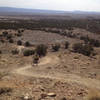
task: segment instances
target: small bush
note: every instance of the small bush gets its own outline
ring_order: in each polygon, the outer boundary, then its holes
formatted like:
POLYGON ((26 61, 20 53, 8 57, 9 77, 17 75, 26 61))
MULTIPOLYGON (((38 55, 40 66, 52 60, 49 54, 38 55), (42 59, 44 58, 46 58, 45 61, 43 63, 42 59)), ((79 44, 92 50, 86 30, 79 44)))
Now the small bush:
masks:
POLYGON ((16 35, 17 37, 21 37, 22 35, 22 33, 17 33, 16 35))
POLYGON ((37 46, 35 52, 36 50, 36 54, 40 56, 45 56, 47 52, 47 46, 45 45, 41 44, 37 46))
POLYGON ((7 36, 7 40, 12 38, 12 34, 8 34, 7 36))
POLYGON ((0 34, 0 38, 4 37, 2 36, 4 35, 0 34))
POLYGON ((0 40, 3 44, 5 41, 2 39, 0 39, 0 40))
POLYGON ((25 50, 23 53, 24 56, 29 56, 34 54, 36 52, 33 50, 25 50))
POLYGON ((82 44, 81 43, 78 43, 74 44, 72 48, 73 48, 74 52, 79 52, 80 53, 81 52, 82 44))
POLYGON ((16 49, 14 50, 12 50, 12 54, 15 55, 19 53, 20 52, 16 49))
POLYGON ((37 55, 36 54, 33 58, 33 63, 36 64, 37 64, 39 60, 39 56, 37 55))
POLYGON ((90 38, 89 44, 96 47, 100 47, 100 41, 99 40, 91 39, 90 38))
POLYGON ((10 88, 3 87, 1 88, 0 89, 0 95, 7 93, 12 92, 12 89, 10 88))
POLYGON ((77 52, 87 56, 90 56, 93 52, 93 47, 91 45, 79 43, 77 43, 73 45, 73 48, 74 52, 77 52))
POLYGON ((0 54, 2 54, 2 51, 0 49, 0 54))
POLYGON ((24 29, 22 29, 21 32, 24 32, 24 29))
POLYGON ((67 100, 64 96, 61 100, 67 100))
POLYGON ((31 46, 30 42, 26 41, 28 42, 25 42, 25 46, 27 47, 31 46))
POLYGON ((18 40, 17 43, 17 45, 22 45, 22 41, 20 40, 18 40))
POLYGON ((14 43, 14 40, 13 39, 9 39, 9 43, 14 43))
POLYGON ((4 36, 4 37, 8 35, 8 32, 6 31, 1 34, 4 36))
POLYGON ((54 44, 56 45, 52 45, 52 48, 54 52, 58 51, 60 48, 60 44, 54 44))
POLYGON ((21 30, 18 30, 18 33, 21 33, 21 30))
POLYGON ((67 40, 65 43, 65 49, 68 49, 69 45, 69 42, 67 40))
POLYGON ((88 43, 90 39, 88 35, 86 36, 81 36, 80 39, 82 40, 86 43, 88 43))

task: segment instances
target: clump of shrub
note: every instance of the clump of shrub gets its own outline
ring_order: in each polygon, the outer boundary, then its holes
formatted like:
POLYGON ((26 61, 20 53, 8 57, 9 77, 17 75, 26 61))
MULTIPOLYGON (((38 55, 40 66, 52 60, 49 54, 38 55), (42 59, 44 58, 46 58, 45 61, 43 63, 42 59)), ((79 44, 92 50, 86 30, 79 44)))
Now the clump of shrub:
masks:
POLYGON ((80 43, 76 43, 72 45, 74 46, 72 47, 75 53, 76 52, 80 52, 82 47, 82 44, 80 43))
POLYGON ((5 42, 4 39, 0 39, 0 42, 4 43, 5 42))
POLYGON ((69 42, 67 40, 65 43, 65 49, 68 49, 69 45, 69 42))
POLYGON ((17 43, 17 45, 22 45, 22 41, 20 40, 18 40, 17 43))
POLYGON ((3 87, 1 88, 0 89, 0 95, 7 93, 12 92, 12 89, 11 88, 3 87))
POLYGON ((22 35, 22 32, 24 32, 24 30, 18 30, 18 33, 16 34, 15 35, 19 37, 23 36, 22 35))
POLYGON ((2 34, 4 37, 8 35, 8 32, 6 31, 5 30, 2 34))
POLYGON ((20 33, 24 32, 24 29, 20 29, 22 30, 18 30, 18 33, 20 33))
POLYGON ((17 33, 16 35, 17 37, 21 37, 22 35, 22 33, 17 33))
POLYGON ((86 44, 89 43, 90 38, 89 38, 88 34, 87 36, 81 36, 80 39, 84 41, 86 44))
POLYGON ((89 44, 95 47, 100 47, 100 41, 98 40, 89 38, 89 36, 81 36, 80 38, 82 41, 83 39, 85 43, 88 44, 89 44))
POLYGON ((18 30, 18 33, 21 33, 21 30, 18 30))
POLYGON ((8 34, 7 36, 7 40, 11 39, 12 38, 12 34, 8 34))
POLYGON ((26 48, 27 47, 31 46, 30 42, 26 41, 25 44, 26 48))
POLYGON ((100 47, 100 41, 99 40, 91 39, 90 38, 89 44, 95 46, 96 47, 100 47))
POLYGON ((21 32, 24 32, 24 29, 22 29, 21 32))
POLYGON ((73 45, 73 48, 74 52, 77 52, 82 54, 86 56, 90 56, 93 52, 93 50, 94 50, 92 46, 88 44, 77 43, 73 45))
POLYGON ((2 51, 0 49, 0 54, 2 54, 2 51))
POLYGON ((13 39, 9 39, 9 43, 14 43, 14 40, 13 39))
POLYGON ((3 34, 0 34, 0 38, 4 37, 3 36, 3 34))
POLYGON ((64 96, 61 100, 67 100, 64 96))
POLYGON ((19 53, 20 52, 16 49, 11 51, 13 55, 15 55, 19 53))
POLYGON ((56 45, 52 45, 52 48, 54 52, 58 51, 60 48, 60 44, 54 44, 56 45))
POLYGON ((43 44, 41 44, 37 46, 35 52, 36 50, 36 54, 40 56, 38 57, 45 56, 47 52, 47 46, 43 44))
POLYGON ((36 64, 37 64, 39 60, 39 56, 37 55, 36 54, 33 58, 33 63, 36 64))
POLYGON ((24 51, 23 54, 25 56, 27 56, 34 55, 35 51, 34 50, 30 50, 28 49, 24 51))

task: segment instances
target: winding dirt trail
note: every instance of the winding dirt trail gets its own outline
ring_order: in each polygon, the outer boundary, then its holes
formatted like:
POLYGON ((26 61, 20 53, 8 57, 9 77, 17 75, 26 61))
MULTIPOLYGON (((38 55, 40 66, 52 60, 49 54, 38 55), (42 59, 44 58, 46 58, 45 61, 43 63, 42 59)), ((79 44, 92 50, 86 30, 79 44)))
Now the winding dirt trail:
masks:
POLYGON ((43 66, 47 67, 46 66, 46 65, 51 64, 55 65, 56 64, 59 62, 59 58, 58 58, 54 56, 50 57, 46 57, 42 59, 38 65, 38 66, 37 65, 35 70, 35 67, 31 66, 32 65, 27 65, 21 68, 14 70, 13 73, 19 74, 21 75, 33 77, 40 78, 47 78, 57 80, 59 80, 63 82, 70 82, 79 84, 85 86, 89 88, 99 89, 100 91, 100 81, 95 79, 86 78, 78 76, 79 75, 72 74, 68 74, 60 73, 56 71, 52 72, 48 72, 48 73, 44 70, 43 69, 39 69, 38 67, 43 66), (33 71, 28 70, 30 69, 33 71))

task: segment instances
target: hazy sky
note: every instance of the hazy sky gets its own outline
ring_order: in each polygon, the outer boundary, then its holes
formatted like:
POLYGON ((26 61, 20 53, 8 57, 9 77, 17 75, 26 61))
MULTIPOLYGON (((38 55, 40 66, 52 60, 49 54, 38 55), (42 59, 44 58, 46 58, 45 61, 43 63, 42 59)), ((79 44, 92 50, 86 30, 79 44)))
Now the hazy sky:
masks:
POLYGON ((100 13, 100 0, 0 0, 0 6, 16 7, 25 8, 30 8, 39 9, 43 9, 58 10, 63 10, 67 11, 74 10, 91 11, 99 11, 100 13))

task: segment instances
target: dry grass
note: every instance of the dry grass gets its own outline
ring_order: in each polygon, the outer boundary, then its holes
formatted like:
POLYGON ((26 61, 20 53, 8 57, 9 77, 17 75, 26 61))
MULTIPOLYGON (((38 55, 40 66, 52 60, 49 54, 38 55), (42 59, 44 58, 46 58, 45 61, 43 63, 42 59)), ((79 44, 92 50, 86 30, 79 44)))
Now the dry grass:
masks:
POLYGON ((90 91, 86 99, 87 100, 100 100, 100 91, 97 91, 93 90, 91 91, 90 91))
POLYGON ((1 79, 5 76, 9 74, 6 72, 0 72, 0 79, 1 79))

